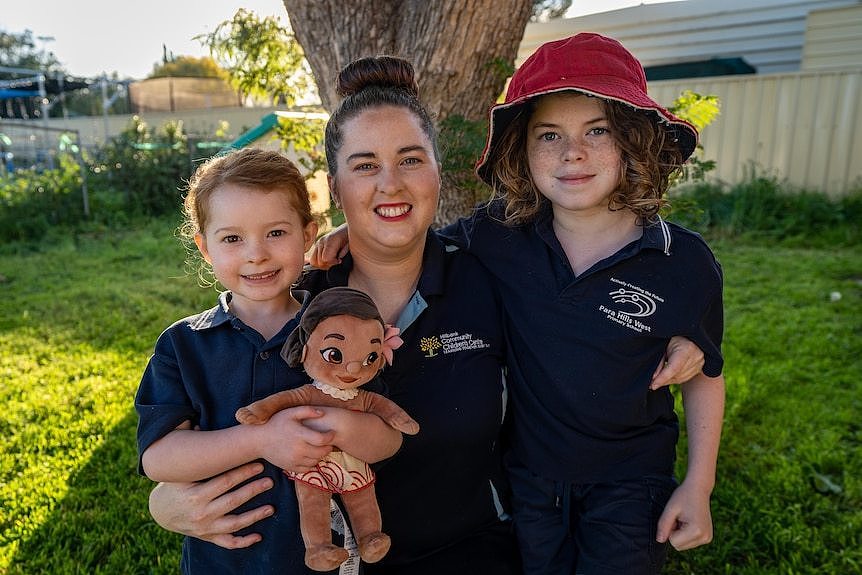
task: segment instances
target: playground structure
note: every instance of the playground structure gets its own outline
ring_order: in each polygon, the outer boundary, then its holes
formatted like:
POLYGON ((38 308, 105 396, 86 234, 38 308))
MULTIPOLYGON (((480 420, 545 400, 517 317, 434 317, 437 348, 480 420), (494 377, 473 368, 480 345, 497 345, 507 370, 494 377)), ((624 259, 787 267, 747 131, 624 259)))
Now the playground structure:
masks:
POLYGON ((56 72, 52 78, 41 70, 0 66, 0 72, 4 77, 0 82, 0 118, 5 118, 26 120, 33 119, 47 119, 52 108, 59 104, 64 118, 68 118, 66 107, 66 94, 72 92, 89 88, 90 82, 79 79, 68 78, 61 72, 56 72))
POLYGON ((0 177, 7 177, 20 169, 30 169, 38 171, 53 169, 58 166, 60 155, 67 154, 77 162, 81 169, 81 179, 82 209, 85 216, 90 215, 87 185, 87 169, 83 159, 80 134, 76 130, 72 130, 42 126, 29 122, 11 122, 0 118, 0 172, 0 177))
MULTIPOLYGON (((225 149, 249 147, 250 146, 281 150, 293 161, 298 163, 300 153, 291 146, 285 147, 277 134, 277 128, 280 122, 287 121, 318 122, 325 123, 329 116, 324 112, 274 111, 263 116, 258 124, 243 133, 227 145, 225 149)), ((330 209, 330 196, 326 176, 322 171, 312 174, 308 174, 306 178, 313 213, 324 214, 330 209)))

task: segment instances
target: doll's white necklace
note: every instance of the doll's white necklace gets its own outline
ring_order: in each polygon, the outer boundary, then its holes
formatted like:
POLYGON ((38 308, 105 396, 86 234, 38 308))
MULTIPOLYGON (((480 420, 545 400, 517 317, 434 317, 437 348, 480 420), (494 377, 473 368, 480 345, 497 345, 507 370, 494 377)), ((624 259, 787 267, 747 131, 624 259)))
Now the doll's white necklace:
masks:
POLYGON ((359 391, 358 389, 343 389, 315 380, 311 384, 324 393, 334 398, 346 401, 354 398, 358 395, 359 391))

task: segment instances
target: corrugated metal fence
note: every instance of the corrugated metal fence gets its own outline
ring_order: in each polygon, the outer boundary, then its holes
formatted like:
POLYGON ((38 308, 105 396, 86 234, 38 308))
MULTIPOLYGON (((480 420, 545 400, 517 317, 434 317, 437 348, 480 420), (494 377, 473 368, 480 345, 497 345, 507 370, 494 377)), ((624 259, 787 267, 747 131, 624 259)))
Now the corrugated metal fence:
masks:
POLYGON ((706 159, 715 160, 718 166, 711 176, 730 183, 742 181, 753 170, 774 176, 794 186, 835 196, 862 187, 862 68, 858 69, 711 78, 696 78, 650 83, 650 94, 659 102, 667 106, 685 90, 719 96, 721 108, 720 117, 704 130, 701 137, 706 159))

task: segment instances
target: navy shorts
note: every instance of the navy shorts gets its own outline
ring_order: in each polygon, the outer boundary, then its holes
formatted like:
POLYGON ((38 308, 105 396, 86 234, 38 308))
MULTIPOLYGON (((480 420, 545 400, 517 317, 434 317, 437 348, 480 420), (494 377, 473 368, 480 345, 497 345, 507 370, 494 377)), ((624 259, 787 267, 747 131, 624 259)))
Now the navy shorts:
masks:
POLYGON ((545 479, 510 461, 508 468, 512 491, 515 530, 519 540, 525 575, 654 575, 660 572, 667 556, 667 545, 655 541, 658 520, 677 483, 671 476, 650 476, 604 483, 574 484, 545 479))

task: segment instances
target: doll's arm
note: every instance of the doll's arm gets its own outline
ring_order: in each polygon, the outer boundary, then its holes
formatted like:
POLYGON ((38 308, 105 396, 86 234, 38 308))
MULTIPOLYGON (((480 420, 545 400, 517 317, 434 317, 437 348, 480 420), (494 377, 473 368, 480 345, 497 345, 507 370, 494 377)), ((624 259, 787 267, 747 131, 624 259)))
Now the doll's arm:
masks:
POLYGON ((291 407, 313 404, 308 393, 310 386, 305 385, 300 387, 279 392, 266 397, 238 410, 236 414, 236 420, 245 425, 253 424, 258 425, 266 423, 275 413, 291 407))
POLYGON ((310 384, 301 387, 276 393, 238 410, 236 416, 237 420, 245 424, 263 424, 280 411, 294 406, 311 405, 322 415, 317 418, 304 420, 303 424, 310 429, 323 433, 328 433, 331 438, 331 444, 359 459, 372 463, 391 457, 401 446, 401 434, 375 414, 368 413, 361 401, 362 395, 350 402, 334 399, 319 392, 310 384))
POLYGON ((395 429, 404 433, 411 435, 417 434, 419 430, 419 424, 407 414, 407 412, 391 400, 379 394, 362 390, 360 390, 364 410, 368 412, 376 415, 395 429))
POLYGON ((371 463, 375 463, 391 457, 398 451, 402 443, 402 434, 376 415, 362 411, 333 407, 316 407, 325 413, 320 419, 308 420, 304 424, 319 431, 325 431, 332 430, 335 434, 333 444, 339 449, 361 460, 371 463))
POLYGON ((657 537, 658 542, 669 541, 678 551, 689 549, 711 542, 713 534, 713 529, 710 511, 710 498, 715 482, 716 467, 724 409, 724 376, 711 378, 701 374, 683 385, 682 390, 688 440, 688 461, 685 479, 672 495, 659 519, 657 537))

